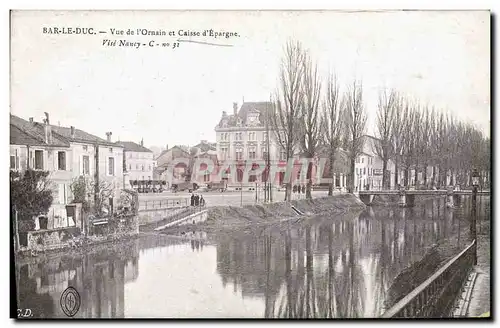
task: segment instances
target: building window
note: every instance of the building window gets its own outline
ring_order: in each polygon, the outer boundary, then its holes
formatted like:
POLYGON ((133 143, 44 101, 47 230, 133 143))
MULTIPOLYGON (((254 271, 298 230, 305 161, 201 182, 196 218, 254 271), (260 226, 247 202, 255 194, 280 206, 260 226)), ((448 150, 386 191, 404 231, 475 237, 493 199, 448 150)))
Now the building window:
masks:
POLYGON ((88 146, 87 145, 83 145, 83 151, 88 151, 88 146))
POLYGON ((109 148, 109 152, 112 153, 113 152, 113 148, 109 148))
POLYGON ((269 154, 265 151, 263 151, 262 154, 263 159, 266 160, 267 160, 267 154, 269 154))
POLYGON ((17 169, 16 164, 16 156, 12 155, 10 157, 10 169, 14 170, 17 169))
POLYGON ((366 175, 366 167, 364 167, 363 170, 363 175, 366 175))
POLYGON ((280 160, 287 160, 286 152, 282 150, 280 152, 280 160))
POLYGON ((132 168, 131 164, 129 164, 129 165, 129 169, 131 172, 132 168))
POLYGON ((249 152, 249 157, 250 159, 254 159, 256 158, 256 154, 255 150, 249 152))
POLYGON ((144 165, 142 165, 142 171, 144 171, 144 165))
POLYGON ((114 162, 114 158, 113 157, 109 157, 108 165, 109 165, 108 169, 108 173, 110 176, 114 176, 115 174, 114 162))
POLYGON ((66 153, 64 151, 60 151, 59 153, 58 151, 58 170, 66 170, 66 153))
POLYGON ((361 163, 364 163, 364 158, 362 156, 361 161, 361 163))
POLYGON ((35 150, 35 169, 42 170, 43 170, 44 167, 43 162, 43 150, 35 150))
POLYGON ((237 149, 236 152, 236 160, 241 160, 243 159, 242 154, 242 149, 237 149))
POLYGON ((263 132, 263 140, 267 141, 267 132, 263 132))
POLYGON ((86 175, 90 174, 90 160, 89 156, 83 156, 82 163, 83 161, 83 174, 86 175))

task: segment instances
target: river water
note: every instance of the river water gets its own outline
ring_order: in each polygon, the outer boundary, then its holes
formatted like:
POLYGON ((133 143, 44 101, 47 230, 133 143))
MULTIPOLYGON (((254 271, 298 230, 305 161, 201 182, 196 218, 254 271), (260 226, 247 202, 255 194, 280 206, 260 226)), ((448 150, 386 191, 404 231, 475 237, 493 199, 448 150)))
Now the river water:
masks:
MULTIPOLYGON (((56 256, 48 260, 19 264, 16 269, 18 284, 17 295, 20 309, 29 309, 34 317, 67 318, 60 305, 62 292, 69 286, 75 287, 82 303, 74 318, 343 318, 376 317, 383 313, 388 289, 396 276, 413 262, 419 260, 430 246, 444 239, 451 239, 457 246, 457 252, 468 236, 458 232, 468 225, 470 205, 466 199, 457 209, 445 209, 443 198, 424 202, 411 209, 374 207, 349 216, 316 218, 307 225, 274 231, 265 229, 257 233, 236 236, 196 234, 190 239, 157 235, 142 236, 138 239, 103 248, 87 254, 56 256)), ((483 197, 479 217, 489 216, 489 198, 483 197)))

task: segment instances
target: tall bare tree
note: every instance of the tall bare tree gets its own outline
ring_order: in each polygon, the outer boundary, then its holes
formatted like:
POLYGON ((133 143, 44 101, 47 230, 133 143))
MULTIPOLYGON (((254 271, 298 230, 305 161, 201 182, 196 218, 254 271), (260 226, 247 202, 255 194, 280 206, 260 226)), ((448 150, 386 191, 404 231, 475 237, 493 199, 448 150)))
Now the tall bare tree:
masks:
POLYGON ((401 154, 402 162, 404 169, 404 185, 409 187, 411 176, 411 170, 414 165, 415 157, 415 140, 416 138, 415 131, 417 119, 417 112, 415 109, 415 105, 407 99, 404 106, 403 121, 403 126, 401 135, 402 137, 402 150, 401 154))
POLYGON ((403 133, 405 117, 405 104, 404 100, 401 96, 398 101, 395 105, 395 110, 393 119, 392 124, 393 125, 392 129, 391 140, 393 156, 394 166, 394 183, 396 187, 400 184, 399 178, 400 166, 402 158, 403 145, 404 145, 403 133))
POLYGON ((393 155, 393 147, 392 142, 394 126, 393 123, 398 103, 398 95, 395 90, 391 90, 389 93, 385 90, 379 94, 377 117, 376 125, 377 129, 376 133, 379 140, 374 143, 374 151, 376 155, 380 157, 383 163, 383 168, 382 185, 384 189, 389 187, 390 181, 390 176, 387 175, 387 168, 388 162, 393 155))
POLYGON ((330 74, 327 81, 326 92, 325 98, 323 102, 323 106, 322 119, 321 118, 323 140, 322 140, 326 147, 328 152, 329 166, 329 177, 332 181, 329 185, 328 195, 333 195, 333 181, 335 154, 340 146, 342 133, 343 133, 344 123, 343 106, 340 102, 340 97, 338 81, 336 76, 330 74))
POLYGON ((430 155, 431 145, 432 123, 432 112, 430 111, 428 106, 425 106, 422 113, 420 129, 420 134, 418 137, 419 142, 417 146, 417 156, 421 159, 422 165, 422 180, 425 186, 428 187, 428 176, 427 171, 431 160, 430 155))
POLYGON ((344 95, 345 99, 344 104, 345 106, 344 111, 346 122, 346 131, 345 135, 347 148, 349 155, 349 163, 350 167, 348 189, 348 193, 354 193, 355 180, 354 182, 355 163, 356 159, 362 151, 364 141, 363 136, 365 132, 367 117, 363 104, 362 92, 363 94, 362 84, 355 81, 348 89, 344 95))
MULTIPOLYGON (((279 146, 285 153, 287 160, 291 159, 295 152, 299 139, 299 123, 301 115, 300 107, 302 103, 303 94, 302 89, 305 65, 304 64, 306 55, 300 42, 289 41, 285 47, 285 52, 281 63, 280 72, 279 85, 275 98, 275 104, 272 108, 271 124, 275 133, 277 142, 279 146)), ((285 200, 291 200, 291 185, 290 181, 285 181, 286 187, 285 200)))
MULTIPOLYGON (((303 95, 301 108, 301 114, 299 139, 301 148, 304 155, 309 159, 313 159, 317 153, 317 149, 320 141, 320 127, 319 110, 321 87, 321 83, 318 74, 318 69, 317 64, 313 62, 309 55, 306 55, 303 65, 304 77, 303 75, 302 91, 303 95)), ((306 199, 312 199, 311 191, 312 183, 312 163, 308 163, 307 174, 306 199)))

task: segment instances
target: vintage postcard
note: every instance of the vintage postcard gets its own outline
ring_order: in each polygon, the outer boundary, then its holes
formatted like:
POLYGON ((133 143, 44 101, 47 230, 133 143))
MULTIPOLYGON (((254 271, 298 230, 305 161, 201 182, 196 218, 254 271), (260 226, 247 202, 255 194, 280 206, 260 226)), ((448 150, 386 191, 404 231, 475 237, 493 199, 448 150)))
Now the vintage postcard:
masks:
POLYGON ((188 318, 343 319, 376 318, 491 318, 491 240, 490 11, 111 11, 12 10, 10 14, 10 221, 12 317, 20 319, 188 318))

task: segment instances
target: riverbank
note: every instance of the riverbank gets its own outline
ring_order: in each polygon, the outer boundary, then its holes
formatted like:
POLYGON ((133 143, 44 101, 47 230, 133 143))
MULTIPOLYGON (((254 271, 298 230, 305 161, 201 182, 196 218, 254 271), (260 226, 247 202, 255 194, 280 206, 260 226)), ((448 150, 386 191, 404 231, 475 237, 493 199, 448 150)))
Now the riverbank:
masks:
POLYGON ((181 227, 172 227, 161 231, 165 234, 177 234, 184 231, 202 230, 206 232, 216 232, 242 230, 246 230, 264 226, 273 226, 295 224, 307 220, 314 219, 314 217, 327 213, 332 216, 337 216, 346 214, 352 212, 359 212, 367 208, 356 196, 349 194, 338 194, 336 195, 308 200, 295 200, 288 202, 282 202, 267 204, 246 205, 242 207, 234 206, 217 206, 208 209, 207 219, 205 222, 193 225, 185 225, 181 227), (297 211, 303 214, 298 215, 297 211))
POLYGON ((102 236, 81 236, 71 239, 68 243, 57 248, 42 251, 24 250, 20 250, 16 255, 16 262, 21 263, 28 261, 31 259, 38 259, 42 261, 52 257, 57 257, 62 254, 67 255, 71 255, 82 254, 108 247, 114 247, 116 244, 131 240, 139 237, 139 233, 118 233, 102 236))
POLYGON ((435 244, 427 247, 422 254, 421 259, 415 262, 398 274, 389 288, 388 293, 388 297, 385 302, 385 308, 388 309, 394 305, 405 296, 409 294, 414 289, 420 285, 442 266, 468 246, 472 241, 470 233, 469 223, 464 220, 462 227, 458 230, 453 232, 450 236, 445 239, 440 240, 435 244))

